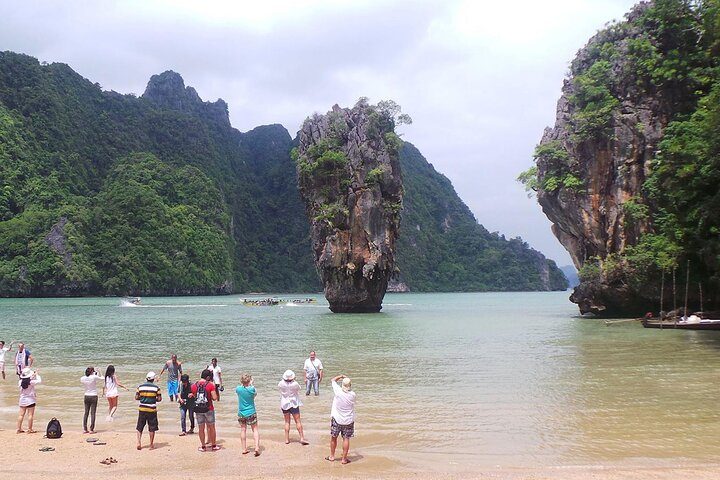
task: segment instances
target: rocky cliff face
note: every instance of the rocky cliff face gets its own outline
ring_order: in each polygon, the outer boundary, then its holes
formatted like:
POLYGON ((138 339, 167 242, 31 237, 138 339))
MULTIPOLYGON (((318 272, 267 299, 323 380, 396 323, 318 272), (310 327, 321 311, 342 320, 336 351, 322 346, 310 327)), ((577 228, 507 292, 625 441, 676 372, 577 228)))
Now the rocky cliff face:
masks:
POLYGON ((395 266, 395 244, 398 234, 403 193, 398 151, 401 142, 394 133, 394 122, 391 115, 362 101, 350 110, 336 106, 325 115, 316 115, 306 120, 300 132, 297 163, 300 191, 311 223, 312 242, 316 265, 322 279, 325 295, 333 312, 376 312, 381 309, 382 301, 395 266))
POLYGON ((160 108, 179 111, 186 113, 194 113, 214 121, 230 128, 228 105, 222 98, 214 102, 204 102, 193 87, 186 87, 181 75, 172 71, 166 71, 161 74, 152 76, 142 97, 160 108))
MULTIPOLYGON (((654 231, 648 215, 628 217, 628 208, 640 206, 648 212, 654 207, 643 191, 643 184, 650 173, 651 163, 658 153, 658 146, 668 122, 687 104, 688 94, 667 80, 661 83, 643 72, 641 48, 662 54, 662 37, 648 34, 646 13, 653 3, 641 3, 629 14, 626 21, 598 33, 578 54, 572 64, 569 78, 565 81, 558 105, 555 127, 546 130, 536 151, 538 200, 544 212, 553 223, 552 231, 570 254, 576 267, 580 269, 589 262, 597 263, 600 271, 606 271, 605 265, 618 259, 628 246, 637 244, 640 237, 654 231)), ((592 278, 585 278, 570 298, 579 305, 580 311, 608 315, 641 312, 657 307, 656 298, 659 285, 631 286, 610 274, 592 278)))

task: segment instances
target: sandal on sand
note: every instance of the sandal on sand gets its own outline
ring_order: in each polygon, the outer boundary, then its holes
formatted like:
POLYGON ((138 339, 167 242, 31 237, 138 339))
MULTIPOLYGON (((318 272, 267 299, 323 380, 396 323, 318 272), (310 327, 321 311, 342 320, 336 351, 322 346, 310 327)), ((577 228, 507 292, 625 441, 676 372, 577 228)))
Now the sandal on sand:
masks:
POLYGON ((107 445, 107 443, 102 441, 96 441, 98 442, 94 442, 93 445, 107 445))
POLYGON ((204 446, 200 446, 202 447, 198 447, 198 451, 201 452, 206 452, 206 447, 204 446))
POLYGON ((304 446, 309 445, 309 442, 308 442, 304 440, 300 442, 302 446, 303 445, 304 446))
POLYGON ((109 465, 111 464, 110 460, 106 458, 106 459, 103 460, 98 463, 100 463, 105 465, 109 465))
POLYGON ((255 450, 254 455, 256 457, 260 456, 260 454, 261 454, 259 450, 255 450))
POLYGON ((249 453, 249 450, 246 450, 241 453, 244 455, 249 453))
POLYGON ((29 430, 25 433, 31 434, 38 433, 37 431, 33 430, 29 430))
POLYGON ((97 442, 100 439, 93 437, 91 437, 86 439, 86 442, 91 443, 97 442))
POLYGON ((324 459, 328 461, 333 462, 335 461, 335 459, 330 457, 331 456, 326 456, 324 459))
POLYGON ((217 445, 213 445, 211 448, 212 451, 217 451, 221 450, 221 447, 217 445))
POLYGON ((47 446, 39 449, 39 451, 44 452, 54 451, 56 449, 53 447, 47 446))
POLYGON ((25 431, 21 429, 19 429, 15 432, 18 434, 23 433, 25 433, 25 431))
POLYGON ((186 436, 186 432, 182 432, 178 435, 181 436, 186 436))

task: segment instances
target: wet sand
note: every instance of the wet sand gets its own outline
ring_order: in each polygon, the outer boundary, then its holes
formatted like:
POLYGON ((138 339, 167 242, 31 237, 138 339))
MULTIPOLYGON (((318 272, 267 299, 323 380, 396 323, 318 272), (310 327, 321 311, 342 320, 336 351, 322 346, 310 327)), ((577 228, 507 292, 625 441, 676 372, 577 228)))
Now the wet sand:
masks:
MULTIPOLYGON (((256 478, 307 479, 315 478, 460 479, 470 478, 508 480, 558 480, 562 479, 631 480, 639 479, 660 480, 690 479, 705 480, 719 478, 720 465, 644 467, 583 466, 573 467, 501 468, 436 464, 429 468, 427 464, 413 468, 412 462, 401 462, 385 457, 365 454, 363 448, 351 449, 351 464, 341 465, 339 461, 329 462, 323 459, 329 453, 326 443, 302 446, 297 440, 286 446, 280 439, 261 440, 262 452, 259 457, 241 454, 239 429, 217 440, 222 449, 217 452, 198 452, 199 441, 197 435, 179 436, 175 433, 157 432, 154 451, 149 449, 147 431, 144 436, 143 450, 136 450, 135 433, 100 430, 94 437, 107 444, 97 445, 87 442, 88 435, 77 432, 66 432, 61 439, 53 440, 43 438, 43 433, 31 434, 17 434, 13 431, 0 431, 2 447, 2 464, 5 471, 22 474, 23 478, 46 478, 52 476, 87 478, 184 478, 200 476, 215 478, 233 477, 256 478), (118 462, 105 465, 100 462, 111 456, 118 462), (55 451, 41 452, 42 447, 53 447, 55 451)), ((248 447, 254 448, 251 439, 248 447)))

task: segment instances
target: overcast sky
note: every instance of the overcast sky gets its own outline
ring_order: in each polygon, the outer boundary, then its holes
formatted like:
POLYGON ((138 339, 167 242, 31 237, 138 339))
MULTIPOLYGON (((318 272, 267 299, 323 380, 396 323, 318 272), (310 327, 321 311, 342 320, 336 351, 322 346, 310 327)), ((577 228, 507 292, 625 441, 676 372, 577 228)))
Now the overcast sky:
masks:
POLYGON ((512 2, 444 0, 350 1, 337 0, 219 1, 176 0, 66 1, 7 0, 0 3, 0 49, 29 54, 42 61, 67 63, 78 73, 108 90, 141 95, 151 75, 168 70, 178 71, 206 102, 221 98, 228 102, 232 126, 242 131, 274 122, 284 125, 294 137, 304 119, 314 112, 326 113, 335 103, 348 108, 364 95, 373 103, 386 99, 396 100, 415 122, 399 129, 404 139, 416 145, 431 164, 450 179, 459 195, 488 230, 501 232, 508 238, 519 236, 560 265, 571 264, 569 256, 550 231, 550 222, 515 180, 518 174, 532 165, 532 153, 545 127, 554 125, 556 104, 569 64, 580 47, 609 21, 622 19, 635 0, 517 0, 512 2))

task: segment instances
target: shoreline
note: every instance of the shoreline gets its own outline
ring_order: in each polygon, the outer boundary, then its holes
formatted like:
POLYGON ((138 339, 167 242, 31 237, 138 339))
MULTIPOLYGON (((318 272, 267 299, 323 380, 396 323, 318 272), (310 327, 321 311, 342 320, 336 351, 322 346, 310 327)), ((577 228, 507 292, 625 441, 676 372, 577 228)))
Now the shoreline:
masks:
MULTIPOLYGON (((261 437, 261 456, 240 454, 239 427, 231 432, 224 430, 217 440, 222 449, 217 452, 197 452, 199 441, 197 434, 180 437, 175 433, 157 431, 154 451, 148 448, 149 438, 146 430, 143 435, 143 450, 137 451, 135 432, 101 430, 92 436, 106 445, 87 443, 88 435, 73 431, 64 433, 62 439, 45 439, 42 432, 35 434, 19 434, 8 430, 0 431, 0 440, 3 444, 4 470, 11 472, 20 472, 24 478, 46 478, 51 475, 87 477, 101 475, 130 479, 206 475, 216 478, 237 477, 239 473, 245 478, 278 478, 287 479, 336 478, 439 479, 490 478, 500 480, 558 480, 565 479, 628 480, 632 479, 673 480, 680 478, 694 480, 710 480, 720 476, 720 464, 710 464, 647 466, 627 466, 599 465, 591 466, 485 467, 436 462, 431 466, 419 464, 416 469, 411 461, 402 462, 367 452, 362 445, 350 451, 351 465, 341 465, 339 461, 331 462, 323 460, 328 451, 327 437, 320 443, 303 446, 296 440, 286 446, 282 440, 261 437), (107 465, 100 462, 110 457, 118 462, 107 465), (53 451, 39 451, 44 447, 53 447, 53 451)), ((248 442, 249 449, 254 446, 251 437, 248 442)))

